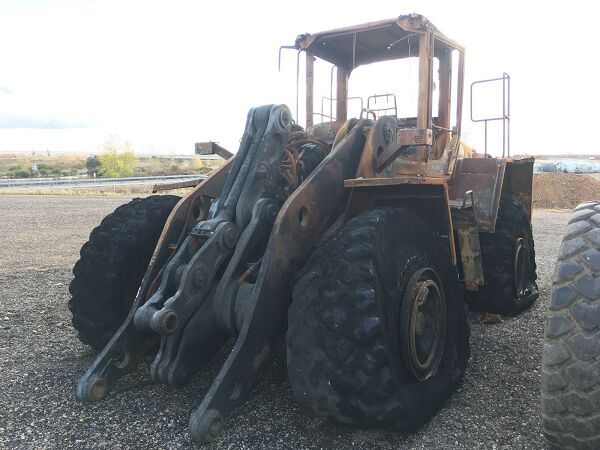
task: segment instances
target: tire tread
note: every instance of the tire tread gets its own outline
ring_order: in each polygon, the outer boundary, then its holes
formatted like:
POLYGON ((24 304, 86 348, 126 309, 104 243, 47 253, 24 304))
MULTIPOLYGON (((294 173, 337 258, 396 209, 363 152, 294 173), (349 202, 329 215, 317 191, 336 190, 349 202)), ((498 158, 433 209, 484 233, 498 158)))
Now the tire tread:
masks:
POLYGON ((380 208, 362 214, 350 220, 328 240, 313 251, 298 276, 292 292, 293 301, 288 313, 287 347, 288 351, 288 375, 296 400, 317 415, 329 417, 342 424, 391 429, 399 431, 414 431, 430 419, 454 390, 463 377, 469 355, 469 332, 465 309, 456 271, 451 265, 448 251, 441 237, 410 210, 397 208, 380 208), (448 300, 456 303, 447 330, 457 342, 449 339, 443 364, 437 374, 420 384, 402 366, 400 355, 392 353, 385 338, 387 326, 382 304, 378 299, 378 279, 385 276, 386 260, 382 254, 382 248, 393 246, 397 260, 407 260, 414 255, 414 234, 419 234, 419 241, 428 243, 427 251, 437 250, 434 262, 447 261, 444 283, 448 300))
POLYGON ((597 448, 600 443, 600 280, 600 269, 589 261, 600 256, 599 242, 594 239, 599 228, 593 219, 600 210, 600 202, 588 202, 578 206, 572 214, 559 251, 558 260, 553 277, 553 290, 550 298, 544 338, 544 348, 542 364, 542 414, 544 435, 547 441, 559 447, 576 449, 597 448), (575 246, 579 251, 572 251, 575 246))
POLYGON ((127 292, 128 285, 136 281, 131 277, 139 277, 138 284, 142 281, 138 271, 147 265, 168 216, 180 197, 171 195, 155 195, 143 198, 137 198, 119 207, 112 213, 106 216, 97 227, 91 231, 89 240, 82 246, 79 259, 73 267, 74 277, 69 286, 70 298, 68 306, 72 314, 72 322, 81 342, 90 346, 97 350, 101 350, 121 324, 135 295, 127 292))

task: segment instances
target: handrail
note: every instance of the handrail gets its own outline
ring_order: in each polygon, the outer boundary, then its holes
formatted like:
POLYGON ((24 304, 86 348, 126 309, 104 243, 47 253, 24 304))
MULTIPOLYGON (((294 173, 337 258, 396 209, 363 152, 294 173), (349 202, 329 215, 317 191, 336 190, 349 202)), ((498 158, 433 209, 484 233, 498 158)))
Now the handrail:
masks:
POLYGON ((487 136, 488 122, 493 121, 502 120, 502 157, 510 156, 510 77, 505 71, 501 77, 475 81, 470 86, 470 117, 472 122, 484 122, 484 140, 485 154, 487 157, 487 136), (488 83, 502 81, 502 115, 498 117, 494 117, 475 119, 473 116, 473 87, 478 84, 488 83))

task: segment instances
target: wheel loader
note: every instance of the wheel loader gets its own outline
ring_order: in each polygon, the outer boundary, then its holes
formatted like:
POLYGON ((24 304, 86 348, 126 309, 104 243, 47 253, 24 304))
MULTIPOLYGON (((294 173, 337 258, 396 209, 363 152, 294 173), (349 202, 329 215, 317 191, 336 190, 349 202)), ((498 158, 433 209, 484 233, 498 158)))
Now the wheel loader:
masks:
POLYGON ((249 110, 238 151, 183 197, 159 195, 133 200, 105 218, 92 232, 74 269, 69 306, 81 340, 101 351, 77 385, 77 396, 84 401, 100 401, 121 378, 148 360, 151 380, 178 388, 189 382, 224 345, 232 345, 224 364, 188 422, 190 435, 198 444, 217 440, 226 417, 248 398, 272 356, 285 347, 289 380, 295 399, 309 411, 342 424, 410 432, 428 422, 462 380, 470 353, 467 308, 514 316, 531 305, 538 296, 530 219, 533 159, 478 153, 460 140, 465 51, 421 15, 411 15, 297 37, 291 49, 304 58, 304 120, 299 120, 298 94, 295 117, 286 105, 264 105, 249 110), (397 108, 377 106, 382 97, 389 100, 393 94, 375 92, 352 118, 348 112, 359 102, 348 94, 353 69, 404 58, 418 63, 417 116, 399 117, 397 108), (315 112, 315 61, 330 65, 330 114, 315 112))

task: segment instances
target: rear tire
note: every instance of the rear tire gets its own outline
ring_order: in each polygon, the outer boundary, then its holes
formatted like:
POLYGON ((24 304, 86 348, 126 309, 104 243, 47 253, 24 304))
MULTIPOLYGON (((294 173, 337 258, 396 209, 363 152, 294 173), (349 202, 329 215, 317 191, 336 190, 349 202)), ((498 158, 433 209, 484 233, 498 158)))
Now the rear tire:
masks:
POLYGON ((414 431, 430 419, 456 388, 463 376, 469 355, 469 331, 462 291, 445 242, 411 210, 398 208, 381 208, 364 213, 349 221, 334 235, 314 251, 299 274, 292 293, 293 301, 288 313, 287 352, 288 377, 296 400, 317 415, 330 417, 339 423, 404 431, 414 431), (405 318, 406 296, 415 274, 423 270, 437 273, 445 304, 445 326, 441 328, 446 343, 441 348, 437 369, 431 374, 416 373, 405 350, 407 329, 401 326, 405 318))
POLYGON ((511 199, 501 201, 498 212, 495 233, 480 233, 480 241, 484 280, 484 285, 475 292, 467 292, 466 300, 470 308, 474 310, 510 316, 514 316, 528 308, 534 303, 538 296, 534 241, 530 222, 527 214, 522 204, 511 199))
POLYGON ((544 437, 552 444, 561 448, 578 449, 600 449, 600 201, 579 205, 571 217, 560 250, 553 278, 553 289, 548 308, 548 314, 545 331, 542 367, 542 413, 544 437))
POLYGON ((115 211, 104 218, 99 226, 92 230, 89 240, 83 246, 80 252, 81 257, 73 269, 74 279, 70 282, 69 291, 71 295, 68 305, 72 315, 72 322, 81 342, 90 346, 97 350, 101 350, 123 322, 131 307, 144 274, 168 216, 181 197, 170 195, 156 195, 143 198, 137 198, 119 207, 115 211))

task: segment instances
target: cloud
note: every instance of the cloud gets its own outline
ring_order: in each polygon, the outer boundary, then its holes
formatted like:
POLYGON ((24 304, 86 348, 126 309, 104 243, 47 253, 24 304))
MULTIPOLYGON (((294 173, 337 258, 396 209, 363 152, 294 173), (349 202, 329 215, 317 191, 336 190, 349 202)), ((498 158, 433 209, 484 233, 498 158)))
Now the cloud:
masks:
POLYGON ((55 111, 48 111, 39 104, 39 99, 17 94, 4 85, 0 85, 0 96, 6 95, 0 103, 0 129, 77 129, 90 128, 91 126, 87 121, 68 113, 58 113, 55 111))
POLYGON ((0 114, 0 129, 32 128, 37 129, 63 129, 88 128, 91 126, 83 121, 78 121, 66 120, 50 116, 51 117, 32 117, 7 114, 0 114))

